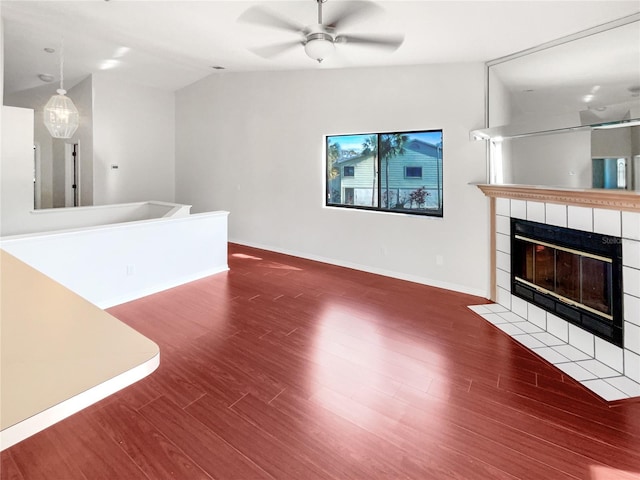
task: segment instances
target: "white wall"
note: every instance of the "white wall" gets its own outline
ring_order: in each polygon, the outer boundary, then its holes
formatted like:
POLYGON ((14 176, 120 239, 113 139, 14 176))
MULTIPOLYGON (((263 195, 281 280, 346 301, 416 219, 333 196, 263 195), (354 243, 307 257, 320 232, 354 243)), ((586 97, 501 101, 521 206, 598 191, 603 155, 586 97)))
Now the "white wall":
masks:
MULTIPOLYGON (((495 68, 488 68, 488 98, 486 99, 488 114, 488 123, 487 127, 496 127, 511 124, 512 112, 511 97, 504 83, 496 73, 495 68)), ((513 175, 512 166, 513 156, 511 152, 511 142, 500 142, 490 154, 491 158, 490 165, 489 183, 513 183, 513 175)))
POLYGON ((488 98, 490 102, 488 106, 488 127, 494 127, 511 124, 513 106, 512 105, 510 93, 504 84, 500 76, 496 74, 496 68, 488 68, 488 98))
POLYGON ((175 194, 174 176, 175 172, 175 140, 174 93, 123 82, 112 75, 99 73, 93 75, 94 95, 93 123, 94 171, 93 200, 95 205, 153 200, 173 202, 175 194), (112 169, 111 165, 118 165, 118 169, 112 169))
POLYGON ((0 2, 0 98, 3 98, 4 92, 4 21, 1 15, 2 9, 2 5, 0 2))
MULTIPOLYGON (((4 26, 2 17, 0 15, 0 98, 4 98, 4 26)), ((2 114, 0 108, 0 132, 2 129, 2 114)), ((2 147, 2 137, 0 134, 0 152, 2 147)), ((2 9, 2 5, 0 2, 0 14, 2 9)))
MULTIPOLYGON (((52 94, 55 93, 55 85, 48 84, 39 87, 5 95, 3 105, 32 109, 34 111, 33 134, 33 141, 37 147, 38 163, 38 183, 40 190, 40 206, 43 208, 51 208, 53 205, 53 178, 52 174, 53 170, 52 166, 53 162, 53 145, 52 138, 44 125, 42 109, 52 94)), ((34 208, 33 204, 30 208, 34 208)))
POLYGON ((227 270, 227 212, 210 212, 186 217, 142 221, 62 232, 53 232, 15 237, 3 238, 0 247, 101 308, 105 308, 227 270))
POLYGON ((593 158, 608 157, 629 157, 640 154, 640 127, 626 127, 611 129, 597 129, 592 131, 591 138, 591 153, 593 158))
POLYGON ((26 212, 14 221, 2 223, 2 239, 11 236, 76 229, 160 218, 174 218, 188 216, 190 212, 190 206, 164 202, 149 201, 124 204, 115 204, 96 206, 41 209, 26 212))
POLYGON ((592 184, 591 159, 591 134, 590 130, 585 130, 510 139, 503 142, 510 145, 512 176, 512 183, 532 185, 540 185, 576 188, 590 188, 592 184))
POLYGON ((33 207, 33 132, 34 112, 30 109, 2 106, 2 126, 1 135, 2 141, 0 155, 0 236, 6 234, 13 226, 20 225, 33 207))
POLYGON ((230 240, 476 294, 487 296, 489 268, 488 202, 471 182, 485 182, 485 144, 469 141, 469 131, 484 124, 483 65, 478 63, 385 68, 216 74, 176 92, 176 200, 193 205, 193 212, 222 209, 230 211, 230 240), (323 135, 330 134, 443 128, 444 132, 444 219, 324 207, 324 178, 323 135))
POLYGON ((634 127, 630 127, 631 131, 631 144, 632 154, 635 155, 640 155, 640 126, 636 126, 634 127))

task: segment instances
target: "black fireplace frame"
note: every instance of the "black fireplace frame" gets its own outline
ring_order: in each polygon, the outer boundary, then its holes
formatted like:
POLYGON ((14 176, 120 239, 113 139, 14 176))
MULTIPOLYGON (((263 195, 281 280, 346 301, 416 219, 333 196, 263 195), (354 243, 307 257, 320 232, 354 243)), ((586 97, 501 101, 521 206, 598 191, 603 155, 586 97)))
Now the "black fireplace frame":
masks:
POLYGON ((619 347, 623 348, 623 330, 622 239, 618 237, 583 231, 529 221, 511 217, 511 293, 619 347), (606 320, 587 310, 575 305, 569 304, 554 296, 516 279, 519 261, 516 257, 516 235, 531 238, 566 248, 574 249, 594 255, 603 256, 612 259, 612 286, 611 311, 612 321, 606 320))

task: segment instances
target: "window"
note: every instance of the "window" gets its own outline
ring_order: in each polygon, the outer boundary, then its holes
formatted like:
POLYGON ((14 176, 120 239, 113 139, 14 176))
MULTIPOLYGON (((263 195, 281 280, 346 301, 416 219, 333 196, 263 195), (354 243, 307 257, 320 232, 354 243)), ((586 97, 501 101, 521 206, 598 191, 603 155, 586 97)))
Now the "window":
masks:
POLYGON ((443 183, 443 139, 442 130, 420 131, 326 136, 326 205, 330 206, 443 217, 442 189, 443 183), (354 176, 357 168, 358 175, 354 176))
POLYGON ((406 166, 405 169, 405 178, 422 178, 422 167, 410 166, 406 166))

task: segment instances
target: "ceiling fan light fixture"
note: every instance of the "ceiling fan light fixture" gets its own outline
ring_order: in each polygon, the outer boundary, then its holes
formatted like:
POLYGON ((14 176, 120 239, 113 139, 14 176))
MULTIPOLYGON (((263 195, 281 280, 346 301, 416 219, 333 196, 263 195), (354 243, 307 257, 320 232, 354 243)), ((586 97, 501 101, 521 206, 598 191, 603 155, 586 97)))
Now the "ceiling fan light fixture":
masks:
POLYGON ((381 9, 369 0, 346 1, 336 2, 342 4, 327 21, 323 21, 323 4, 328 0, 313 0, 317 5, 317 20, 314 24, 304 25, 263 7, 255 5, 246 10, 237 20, 277 29, 296 34, 298 40, 292 40, 256 48, 249 49, 258 55, 268 59, 279 55, 289 50, 303 45, 306 55, 319 63, 328 58, 333 54, 337 44, 350 44, 389 50, 393 51, 400 47, 404 39, 403 35, 353 35, 342 33, 344 25, 352 22, 358 17, 362 18, 381 9))
POLYGON ((333 38, 328 33, 315 33, 309 35, 304 46, 305 52, 309 57, 319 62, 319 63, 328 57, 332 55, 335 49, 333 38))

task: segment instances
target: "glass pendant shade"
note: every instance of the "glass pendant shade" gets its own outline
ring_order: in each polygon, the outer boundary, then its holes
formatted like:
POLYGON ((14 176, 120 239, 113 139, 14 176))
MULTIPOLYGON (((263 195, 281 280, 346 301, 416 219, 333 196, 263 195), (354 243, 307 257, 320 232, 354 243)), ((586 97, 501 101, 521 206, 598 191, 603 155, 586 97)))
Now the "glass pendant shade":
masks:
POLYGON ((79 114, 77 109, 70 98, 65 95, 66 91, 63 89, 57 89, 57 95, 52 96, 44 107, 44 123, 52 137, 66 139, 71 138, 77 129, 79 124, 79 114))

